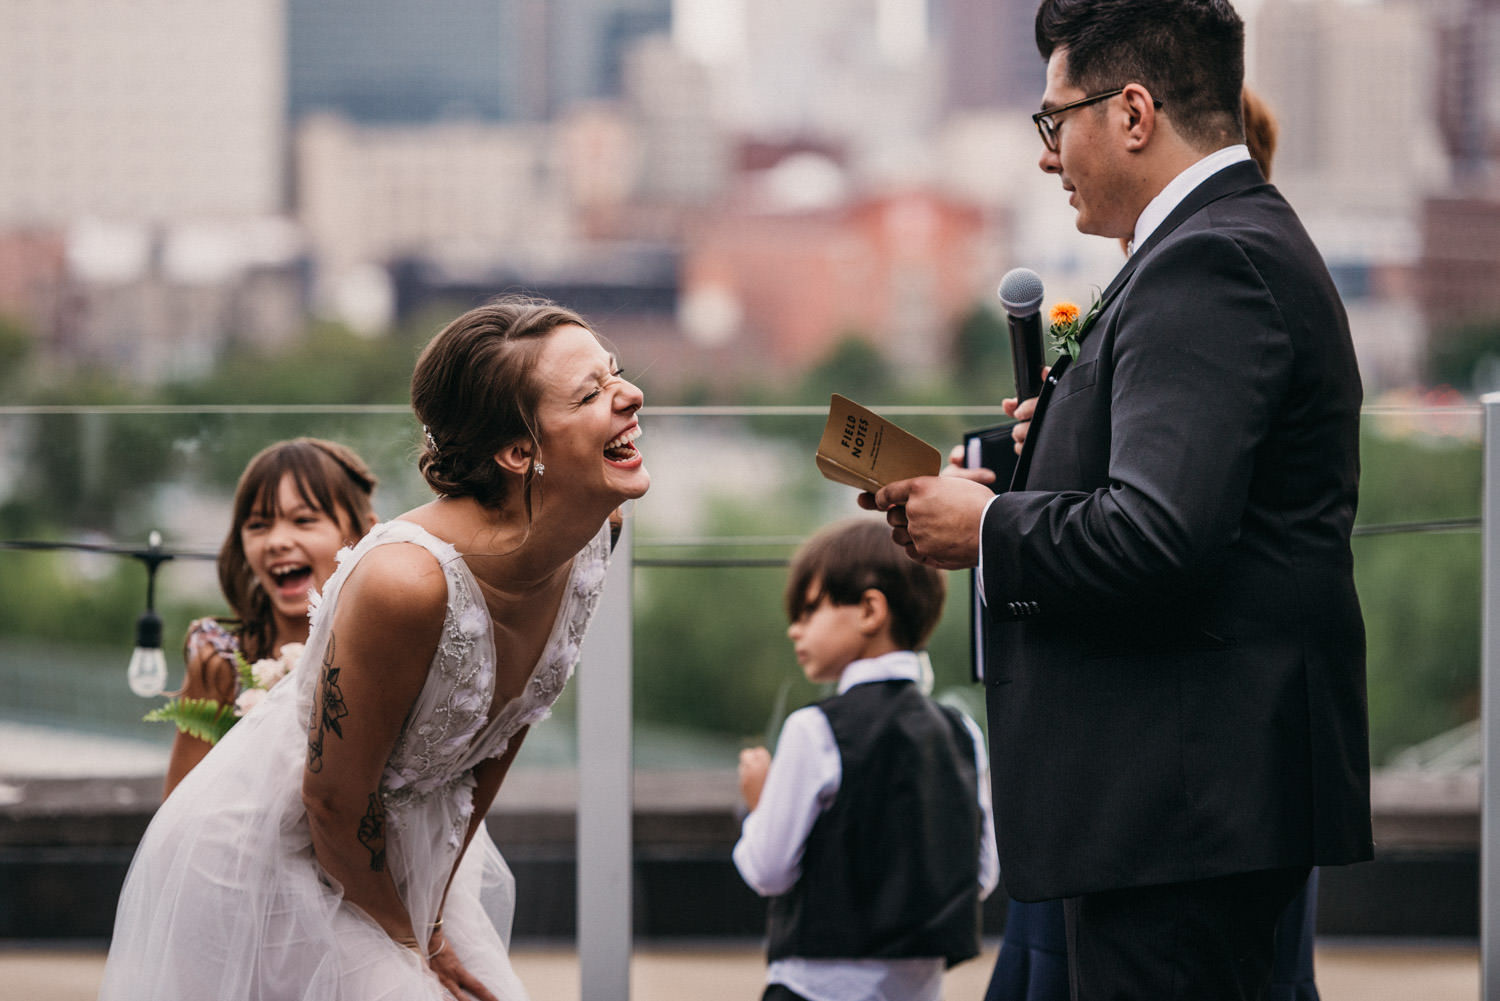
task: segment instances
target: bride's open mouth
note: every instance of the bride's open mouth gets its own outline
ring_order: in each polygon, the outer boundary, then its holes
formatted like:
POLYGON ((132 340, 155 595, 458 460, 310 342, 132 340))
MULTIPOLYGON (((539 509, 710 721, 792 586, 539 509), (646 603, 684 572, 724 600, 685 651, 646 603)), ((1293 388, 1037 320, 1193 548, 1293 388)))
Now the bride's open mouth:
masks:
POLYGON ((640 453, 634 443, 641 434, 641 429, 639 425, 634 425, 606 444, 603 450, 604 457, 612 463, 631 463, 640 459, 640 453))

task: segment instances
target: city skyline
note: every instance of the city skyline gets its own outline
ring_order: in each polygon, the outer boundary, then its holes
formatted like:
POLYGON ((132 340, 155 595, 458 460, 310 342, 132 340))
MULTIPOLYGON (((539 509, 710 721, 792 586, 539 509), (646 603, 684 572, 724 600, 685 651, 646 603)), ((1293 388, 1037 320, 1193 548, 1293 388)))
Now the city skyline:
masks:
MULTIPOLYGON (((444 0, 417 13, 392 0, 228 0, 209 18, 187 0, 144 0, 131 17, 78 0, 14 0, 0 9, 0 127, 12 140, 0 164, 0 252, 26 274, 0 286, 0 308, 29 317, 48 346, 149 378, 201 372, 232 339, 289 344, 307 314, 327 314, 374 333, 395 319, 397 266, 569 288, 630 272, 627 258, 649 247, 680 259, 677 315, 650 315, 689 338, 706 302, 719 302, 716 337, 787 344, 787 329, 725 328, 768 313, 723 281, 705 291, 694 259, 702 232, 733 243, 735 218, 771 234, 830 217, 862 246, 856 206, 915 195, 965 206, 980 220, 969 298, 987 303, 998 273, 1024 262, 1069 296, 1105 282, 1119 262, 1106 244, 1077 234, 1055 180, 1035 170, 1038 147, 1026 116, 1039 97, 1042 65, 1031 43, 1027 0, 570 0, 444 0)), ((1265 0, 1240 5, 1248 20, 1247 79, 1270 101, 1282 124, 1274 178, 1300 211, 1346 292, 1365 364, 1377 384, 1416 379, 1434 304, 1414 279, 1433 239, 1426 206, 1434 197, 1492 198, 1494 137, 1500 135, 1496 0, 1428 5, 1397 0, 1265 0)), ((923 316, 931 337, 952 327, 952 309, 907 295, 904 321, 831 310, 826 340, 855 325, 871 333, 923 316)), ((915 273, 889 279, 914 290, 932 284, 915 273)), ((1490 309, 1479 288, 1458 297, 1490 309)), ((806 344, 783 360, 803 364, 806 344)))

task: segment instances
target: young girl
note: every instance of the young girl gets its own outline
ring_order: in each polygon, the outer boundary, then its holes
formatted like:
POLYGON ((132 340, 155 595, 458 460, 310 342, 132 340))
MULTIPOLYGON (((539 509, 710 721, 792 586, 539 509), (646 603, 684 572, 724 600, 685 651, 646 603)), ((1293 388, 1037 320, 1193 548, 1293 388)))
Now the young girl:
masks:
MULTIPOLYGON (((254 456, 242 474, 235 494, 231 526, 217 558, 221 589, 233 614, 230 619, 204 618, 191 623, 185 642, 186 677, 179 699, 208 699, 232 707, 241 691, 236 652, 249 662, 278 657, 286 645, 305 643, 309 632, 308 595, 333 573, 337 551, 358 541, 376 521, 370 499, 377 480, 357 453, 335 442, 303 437, 273 444, 254 456)), ((181 780, 210 751, 211 743, 179 729, 169 757, 164 795, 170 794, 181 780)))

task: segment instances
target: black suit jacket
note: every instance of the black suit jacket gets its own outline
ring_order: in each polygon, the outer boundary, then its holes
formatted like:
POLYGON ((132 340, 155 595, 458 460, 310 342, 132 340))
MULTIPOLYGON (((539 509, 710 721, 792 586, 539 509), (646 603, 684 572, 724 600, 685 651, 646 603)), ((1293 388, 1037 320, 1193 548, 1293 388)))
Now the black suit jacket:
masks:
POLYGON ((997 497, 984 518, 982 542, 988 633, 986 680, 997 830, 1005 887, 1017 899, 1033 900, 1281 866, 1346 863, 1372 857, 1363 623, 1353 582, 1349 539, 1356 508, 1361 388, 1347 321, 1326 267, 1290 207, 1250 162, 1220 171, 1193 191, 1135 253, 1109 287, 1075 362, 1057 365, 1047 383, 1011 491, 997 497))

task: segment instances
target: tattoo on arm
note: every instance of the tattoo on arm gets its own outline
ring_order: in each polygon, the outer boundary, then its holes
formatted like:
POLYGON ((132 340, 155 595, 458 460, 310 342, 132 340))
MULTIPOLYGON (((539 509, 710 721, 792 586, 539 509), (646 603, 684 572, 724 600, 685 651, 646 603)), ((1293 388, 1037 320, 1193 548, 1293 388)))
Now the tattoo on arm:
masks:
POLYGON ((341 720, 349 714, 339 683, 340 668, 334 666, 335 636, 330 634, 322 665, 323 677, 313 704, 308 753, 308 770, 318 774, 322 769, 324 744, 328 731, 336 736, 343 737, 341 720))
POLYGON ((361 820, 358 831, 358 840, 370 851, 370 870, 376 872, 383 871, 385 867, 386 851, 384 830, 385 820, 383 806, 378 793, 370 793, 367 812, 361 820))

